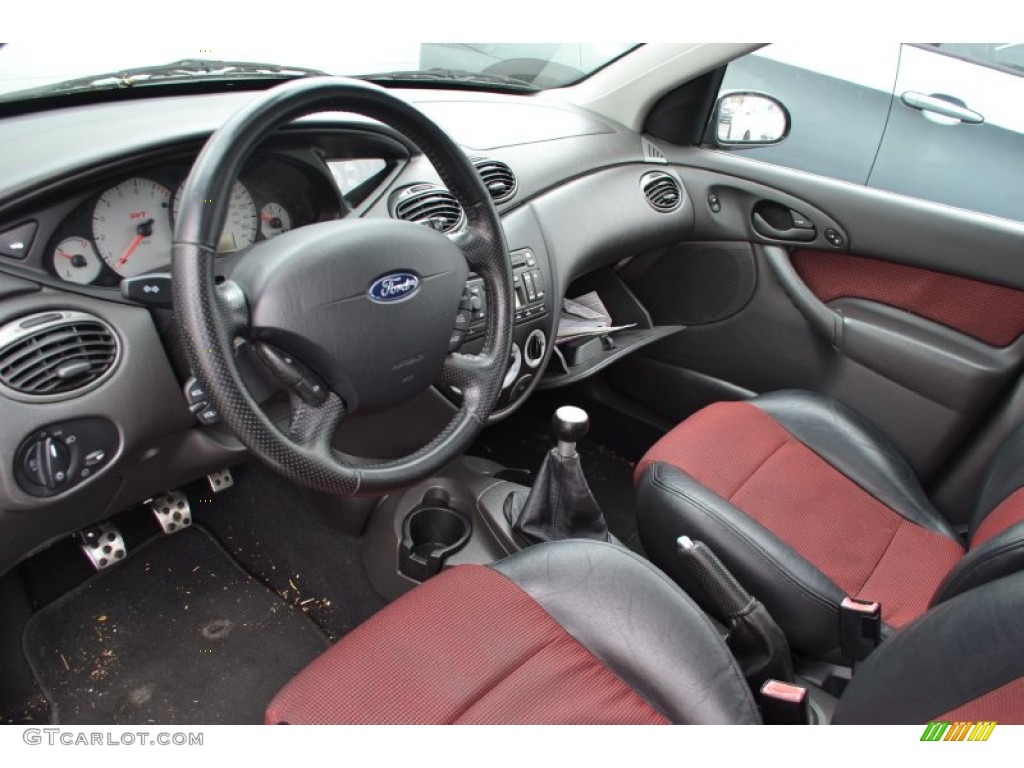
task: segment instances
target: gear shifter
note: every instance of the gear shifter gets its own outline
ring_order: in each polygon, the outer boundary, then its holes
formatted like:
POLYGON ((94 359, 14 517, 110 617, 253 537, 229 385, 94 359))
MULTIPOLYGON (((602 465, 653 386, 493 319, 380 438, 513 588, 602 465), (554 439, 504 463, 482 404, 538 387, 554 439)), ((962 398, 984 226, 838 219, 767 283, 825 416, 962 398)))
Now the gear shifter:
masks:
POLYGON ((516 535, 527 545, 558 539, 583 538, 611 541, 605 517, 592 494, 582 471, 576 443, 589 432, 589 417, 584 410, 570 405, 557 408, 551 423, 559 444, 546 455, 533 486, 529 492, 519 491, 509 494, 505 501, 504 512, 516 535))

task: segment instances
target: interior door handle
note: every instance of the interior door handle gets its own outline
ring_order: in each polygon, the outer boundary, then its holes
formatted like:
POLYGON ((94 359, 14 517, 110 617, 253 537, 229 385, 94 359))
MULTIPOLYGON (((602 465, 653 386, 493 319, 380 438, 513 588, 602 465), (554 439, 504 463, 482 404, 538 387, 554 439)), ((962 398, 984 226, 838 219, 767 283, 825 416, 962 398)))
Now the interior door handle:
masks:
POLYGON ((807 228, 792 227, 785 229, 781 229, 774 226, 758 211, 753 211, 752 218, 754 229, 760 234, 766 237, 783 241, 806 242, 813 241, 817 235, 816 229, 811 225, 807 228))
POLYGON ((957 103, 948 97, 944 97, 936 94, 928 95, 917 92, 906 91, 900 97, 901 102, 908 107, 924 112, 930 112, 960 121, 966 124, 980 124, 985 121, 981 114, 970 109, 961 103, 957 103))

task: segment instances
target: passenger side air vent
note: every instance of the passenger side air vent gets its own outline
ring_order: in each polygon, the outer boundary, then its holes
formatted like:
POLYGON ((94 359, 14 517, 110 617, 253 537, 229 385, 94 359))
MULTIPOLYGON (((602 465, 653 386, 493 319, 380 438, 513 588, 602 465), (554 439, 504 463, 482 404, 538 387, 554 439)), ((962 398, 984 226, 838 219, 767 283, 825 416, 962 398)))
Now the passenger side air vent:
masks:
POLYGON ((99 381, 112 369, 118 354, 118 343, 111 329, 96 317, 81 312, 55 311, 35 314, 4 325, 0 330, 0 382, 15 392, 32 396, 66 395, 83 389, 99 381))
POLYGON ((463 211, 457 200, 448 190, 434 184, 418 184, 406 188, 398 192, 392 199, 391 208, 393 217, 403 220, 424 224, 444 233, 452 232, 462 223, 463 211))
POLYGON ((682 192, 679 182, 672 176, 664 172, 656 171, 645 174, 640 182, 643 193, 651 207, 660 212, 670 212, 679 208, 682 201, 682 192))
POLYGON ((478 172, 494 203, 504 202, 512 198, 517 190, 517 178, 506 163, 485 158, 473 158, 472 161, 478 172))

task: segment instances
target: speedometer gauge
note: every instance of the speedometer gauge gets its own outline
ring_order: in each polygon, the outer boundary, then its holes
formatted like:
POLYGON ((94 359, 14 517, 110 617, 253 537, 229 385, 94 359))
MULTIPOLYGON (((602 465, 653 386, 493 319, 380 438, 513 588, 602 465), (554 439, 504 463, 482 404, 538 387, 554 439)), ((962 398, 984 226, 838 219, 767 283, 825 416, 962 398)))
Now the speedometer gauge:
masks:
MULTIPOLYGON (((241 182, 236 181, 232 188, 228 206, 227 217, 217 247, 217 252, 222 254, 234 252, 250 246, 255 242, 259 223, 255 204, 250 193, 241 182)), ((178 189, 174 199, 173 209, 175 221, 177 221, 184 189, 184 185, 178 189)))
POLYGON ((96 203, 93 216, 93 235, 98 250, 105 262, 118 274, 128 277, 152 271, 168 264, 171 257, 171 233, 169 217, 170 190, 152 180, 136 177, 127 180, 104 192, 96 203))

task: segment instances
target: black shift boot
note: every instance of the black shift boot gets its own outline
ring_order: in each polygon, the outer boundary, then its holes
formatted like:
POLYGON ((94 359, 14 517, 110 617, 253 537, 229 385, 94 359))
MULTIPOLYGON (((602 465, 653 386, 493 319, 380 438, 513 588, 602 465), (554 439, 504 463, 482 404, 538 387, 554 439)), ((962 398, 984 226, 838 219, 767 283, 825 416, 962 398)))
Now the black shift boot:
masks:
POLYGON ((563 407, 557 410, 552 423, 560 444, 546 455, 533 487, 528 491, 513 492, 505 499, 504 512, 515 533, 527 545, 559 539, 582 538, 610 541, 611 537, 603 514, 592 494, 583 473, 575 443, 587 433, 589 426, 588 416, 581 408, 563 407))

